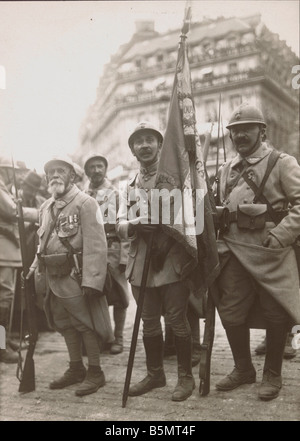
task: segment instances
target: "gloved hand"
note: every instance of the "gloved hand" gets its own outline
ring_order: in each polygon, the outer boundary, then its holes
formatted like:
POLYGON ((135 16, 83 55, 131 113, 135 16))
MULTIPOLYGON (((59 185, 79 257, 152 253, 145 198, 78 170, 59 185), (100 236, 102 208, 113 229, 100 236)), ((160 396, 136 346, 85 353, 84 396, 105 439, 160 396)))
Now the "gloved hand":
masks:
POLYGON ((263 242, 263 246, 269 248, 274 249, 278 249, 283 248, 281 244, 276 237, 271 234, 268 234, 268 235, 264 241, 263 242))
POLYGON ((95 288, 87 287, 83 287, 83 292, 85 296, 90 297, 99 296, 100 298, 103 294, 102 291, 94 289, 95 288))

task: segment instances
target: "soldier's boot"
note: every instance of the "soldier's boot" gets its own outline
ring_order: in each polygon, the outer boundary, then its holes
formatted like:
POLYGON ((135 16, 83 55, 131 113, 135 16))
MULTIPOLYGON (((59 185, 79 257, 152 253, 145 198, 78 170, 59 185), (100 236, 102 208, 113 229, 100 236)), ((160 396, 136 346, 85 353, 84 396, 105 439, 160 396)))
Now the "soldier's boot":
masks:
POLYGON ((285 324, 272 324, 268 323, 266 333, 267 343, 266 350, 266 354, 263 372, 263 378, 259 388, 258 396, 262 400, 267 401, 278 397, 282 384, 282 379, 281 374, 284 350, 287 336, 285 324))
POLYGON ((131 396, 137 396, 142 395, 150 391, 155 388, 165 387, 166 383, 166 379, 163 367, 163 338, 162 334, 157 336, 151 337, 144 337, 143 339, 146 355, 147 376, 141 381, 134 385, 129 388, 128 395, 131 396))
MULTIPOLYGON (((19 358, 18 354, 13 351, 9 345, 9 342, 5 334, 5 347, 0 349, 0 362, 1 362, 9 364, 18 363, 19 359, 19 358)), ((8 329, 9 317, 9 312, 10 312, 8 307, 0 307, 0 325, 4 327, 5 331, 6 330, 8 329)))
POLYGON ((82 382, 76 390, 75 393, 76 396, 82 396, 90 394, 97 392, 99 388, 105 385, 105 378, 104 373, 101 368, 100 366, 93 366, 89 365, 88 368, 84 381, 82 382))
POLYGON ((174 334, 172 328, 169 324, 165 324, 165 329, 164 348, 164 356, 169 356, 176 355, 175 341, 174 334))
POLYGON ((86 375, 86 370, 82 362, 83 361, 72 361, 69 363, 69 367, 61 377, 53 381, 49 384, 49 388, 52 389, 61 389, 74 384, 79 383, 83 381, 86 375))
POLYGON ((255 353, 258 355, 262 355, 266 354, 266 336, 261 343, 255 348, 255 353))
POLYGON ((125 323, 126 315, 126 309, 118 308, 119 307, 114 307, 113 312, 115 327, 114 331, 114 335, 115 339, 111 346, 110 351, 111 354, 118 354, 123 352, 123 335, 125 323))
POLYGON ((178 371, 178 381, 176 386, 172 395, 172 401, 182 401, 186 400, 190 396, 191 396, 195 387, 195 381, 192 372, 192 340, 191 336, 187 337, 181 337, 175 336, 175 344, 177 353, 178 371))
POLYGON ((284 356, 283 354, 284 359, 291 359, 295 357, 297 353, 296 348, 295 350, 292 346, 292 342, 294 335, 295 334, 289 333, 288 332, 287 337, 284 350, 284 356))
POLYGON ((255 383, 256 379, 256 372, 251 360, 250 345, 250 333, 249 328, 245 325, 241 325, 237 326, 232 326, 225 329, 234 359, 235 366, 232 372, 216 384, 216 389, 222 391, 230 391, 244 384, 248 384, 255 383))

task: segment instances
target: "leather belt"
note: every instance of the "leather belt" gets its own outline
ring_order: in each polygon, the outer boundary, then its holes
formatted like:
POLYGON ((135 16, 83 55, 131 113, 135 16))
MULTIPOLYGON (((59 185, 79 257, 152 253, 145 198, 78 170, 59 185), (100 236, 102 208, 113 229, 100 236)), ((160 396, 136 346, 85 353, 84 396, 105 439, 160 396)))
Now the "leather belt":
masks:
MULTIPOLYGON (((227 207, 220 207, 222 211, 217 210, 216 216, 215 219, 215 224, 217 228, 221 228, 221 230, 226 231, 227 231, 231 223, 237 222, 237 211, 229 212, 229 211, 227 207)), ((264 213, 266 223, 267 222, 272 222, 276 223, 276 225, 288 214, 288 210, 284 210, 280 211, 274 211, 272 214, 272 218, 269 212, 264 213)))

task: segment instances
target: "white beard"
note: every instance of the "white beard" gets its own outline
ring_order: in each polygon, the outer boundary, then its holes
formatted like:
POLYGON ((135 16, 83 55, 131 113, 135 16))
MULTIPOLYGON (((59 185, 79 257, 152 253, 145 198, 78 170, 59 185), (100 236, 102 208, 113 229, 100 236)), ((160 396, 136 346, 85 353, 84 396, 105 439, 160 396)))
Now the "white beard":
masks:
POLYGON ((65 193, 66 188, 65 183, 61 183, 56 182, 52 183, 49 183, 48 188, 48 192, 56 199, 58 198, 65 193))

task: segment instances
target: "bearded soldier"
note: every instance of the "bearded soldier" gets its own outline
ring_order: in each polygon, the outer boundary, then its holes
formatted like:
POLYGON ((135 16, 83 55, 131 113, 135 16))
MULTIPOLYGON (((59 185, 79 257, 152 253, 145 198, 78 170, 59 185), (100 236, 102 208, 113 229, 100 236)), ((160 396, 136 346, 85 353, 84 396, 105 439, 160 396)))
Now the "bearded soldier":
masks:
MULTIPOLYGON (((70 360, 69 367, 63 376, 50 383, 50 389, 60 389, 73 384, 81 383, 75 390, 76 395, 81 396, 93 393, 105 384, 105 377, 100 365, 100 343, 112 340, 112 334, 107 303, 103 291, 106 277, 107 257, 107 246, 102 218, 95 200, 83 192, 74 184, 75 172, 72 161, 67 158, 61 158, 57 157, 47 162, 44 167, 49 186, 48 190, 53 196, 41 206, 40 215, 38 258, 41 267, 46 269, 47 283, 48 287, 45 302, 45 310, 49 321, 53 328, 62 334, 65 340, 70 360), (82 359, 82 340, 86 349, 88 360, 88 371, 84 365, 82 359)), ((31 268, 28 278, 32 274, 37 264, 37 258, 31 268)))
POLYGON ((123 350, 123 335, 126 317, 126 313, 129 303, 128 285, 125 276, 125 271, 128 255, 128 241, 121 241, 116 233, 115 227, 116 215, 118 208, 119 199, 117 190, 107 178, 106 175, 108 164, 107 159, 100 155, 94 155, 86 159, 84 166, 84 170, 90 181, 88 189, 86 191, 89 195, 96 199, 100 206, 105 208, 103 215, 105 223, 104 226, 107 240, 108 252, 108 260, 109 270, 111 277, 111 286, 109 290, 106 294, 107 296, 108 304, 113 306, 114 332, 115 339, 110 348, 110 353, 115 354, 120 354, 123 350))

